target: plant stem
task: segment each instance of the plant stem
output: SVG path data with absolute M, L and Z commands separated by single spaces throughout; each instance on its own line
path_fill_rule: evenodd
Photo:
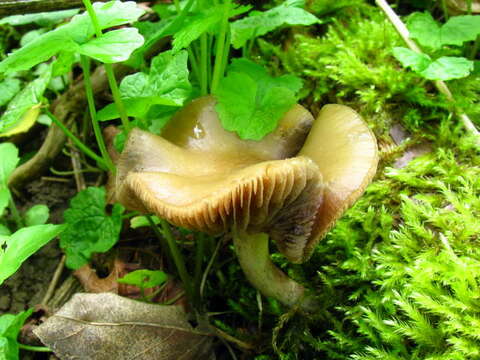
M 377 5 L 381 8 L 409 48 L 415 52 L 422 53 L 422 51 L 419 47 L 409 36 L 409 31 L 405 25 L 385 0 L 376 0 Z M 480 143 L 480 134 L 471 120 L 463 111 L 457 109 L 457 114 L 467 131 L 476 137 L 477 143 Z M 455 104 L 455 99 L 444 81 L 437 80 L 434 83 L 438 91 L 444 95 L 449 101 Z
M 19 348 L 25 350 L 37 352 L 52 352 L 52 350 L 50 348 L 46 347 L 32 346 L 19 343 L 18 344 Z
M 219 82 L 224 72 L 225 64 L 223 64 L 224 52 L 225 45 L 229 23 L 228 22 L 231 4 L 231 0 L 226 0 L 224 6 L 224 12 L 220 32 L 217 38 L 216 45 L 215 63 L 214 68 L 212 81 L 211 88 L 211 93 L 215 93 Z
M 12 195 L 10 191 L 9 202 L 9 209 L 11 213 L 17 227 L 17 230 L 22 228 L 24 226 L 23 221 L 17 208 Z
M 446 21 L 450 18 L 449 17 L 448 11 L 445 0 L 441 0 L 442 11 L 443 11 L 445 21 Z
M 194 276 L 195 296 L 198 301 L 201 299 L 200 294 L 200 290 L 202 275 L 202 267 L 203 259 L 205 251 L 205 234 L 201 233 L 197 235 L 196 244 L 195 265 Z
M 208 52 L 208 43 L 207 34 L 201 34 L 200 41 L 200 83 L 201 95 L 203 96 L 208 94 L 208 56 L 210 55 Z
M 50 117 L 53 122 L 68 136 L 78 148 L 88 156 L 108 170 L 114 172 L 115 170 L 114 168 L 110 168 L 103 158 L 99 156 L 78 138 L 68 129 L 47 109 L 45 109 L 46 114 Z
M 194 304 L 193 300 L 194 300 L 193 294 L 192 283 L 190 276 L 187 271 L 183 257 L 171 232 L 170 227 L 166 220 L 160 218 L 160 222 L 161 230 L 163 235 L 167 241 L 171 254 L 178 271 L 180 278 L 183 283 L 188 298 L 191 304 Z
M 82 54 L 80 58 L 81 66 L 83 71 L 86 94 L 92 125 L 97 143 L 101 154 L 104 160 L 108 165 L 108 169 L 115 169 L 115 166 L 107 150 L 97 117 L 92 86 L 90 74 L 90 62 L 88 58 Z
M 194 53 L 190 45 L 187 49 L 188 55 L 192 69 L 193 74 L 196 79 L 200 82 L 200 72 L 198 62 Z
M 115 77 L 114 71 L 112 65 L 104 63 L 104 66 L 112 94 L 124 128 L 124 131 L 128 134 L 131 128 L 126 111 L 125 107 L 121 98 L 120 93 Z M 86 8 L 91 20 L 97 37 L 102 37 L 102 30 L 99 23 L 96 15 L 94 9 L 90 0 L 82 0 Z

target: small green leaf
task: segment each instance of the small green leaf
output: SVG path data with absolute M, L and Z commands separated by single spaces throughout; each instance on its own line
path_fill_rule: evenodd
M 188 78 L 189 74 L 187 62 L 188 58 L 187 52 L 183 50 L 177 53 L 170 51 L 164 52 L 155 57 L 152 61 L 149 74 L 141 72 L 131 75 L 125 77 L 120 85 L 120 91 L 126 105 L 126 109 L 129 116 L 141 118 L 145 118 L 149 110 L 153 105 L 180 106 L 189 98 L 192 88 Z M 119 117 L 118 112 L 114 104 L 111 104 L 99 111 L 98 116 L 100 121 L 110 120 Z
M 215 94 L 218 102 L 216 108 L 223 126 L 227 130 L 236 132 L 241 139 L 260 140 L 276 128 L 280 119 L 297 101 L 296 94 L 302 86 L 301 80 L 289 75 L 276 78 L 270 77 L 264 68 L 246 59 L 236 59 L 229 68 L 228 76 L 222 80 Z
M 14 26 L 24 25 L 26 24 L 35 23 L 41 27 L 45 27 L 54 25 L 64 20 L 77 14 L 81 10 L 77 9 L 73 9 L 69 10 L 64 10 L 49 12 L 33 13 L 35 14 L 17 15 L 10 16 L 0 19 L 0 25 L 4 24 L 8 24 Z
M 69 208 L 64 213 L 64 220 L 67 227 L 60 237 L 60 247 L 65 251 L 67 256 L 66 265 L 72 269 L 77 269 L 86 264 L 90 259 L 92 254 L 98 252 L 105 252 L 111 249 L 118 240 L 120 234 L 122 223 L 122 214 L 124 209 L 120 204 L 115 204 L 112 209 L 111 216 L 106 213 L 106 196 L 104 188 L 89 187 L 79 193 L 71 199 Z
M 114 30 L 107 33 L 98 38 L 93 39 L 80 46 L 78 52 L 105 63 L 110 63 L 121 62 L 127 60 L 132 52 L 144 43 L 143 37 L 139 34 L 137 29 L 133 28 L 123 28 L 125 29 Z
M 25 224 L 28 226 L 40 225 L 44 224 L 48 221 L 49 215 L 50 217 L 49 208 L 45 205 L 41 204 L 37 204 L 30 208 L 25 214 Z
M 19 359 L 19 348 L 17 339 L 18 335 L 26 320 L 33 313 L 33 309 L 29 309 L 20 313 L 16 315 L 10 314 L 5 314 L 0 317 L 0 358 L 7 360 L 14 360 Z
M 249 16 L 231 23 L 232 37 L 232 43 L 235 48 L 240 48 L 246 44 L 247 40 L 263 35 L 285 25 L 310 25 L 321 22 L 317 17 L 303 9 L 304 1 L 292 0 L 288 0 L 280 5 L 264 12 L 252 11 Z
M 134 229 L 142 227 L 146 227 L 150 226 L 150 224 L 146 216 L 134 216 L 130 221 L 130 226 L 133 230 Z M 156 216 L 151 216 L 152 220 L 155 224 L 159 224 L 160 223 L 160 219 Z
M 440 27 L 429 12 L 419 13 L 421 12 L 417 12 L 412 14 L 408 17 L 407 24 L 408 29 L 410 33 L 410 37 L 417 40 L 421 45 L 434 49 L 441 47 L 441 40 Z
M 51 79 L 51 65 L 43 73 L 41 76 L 30 83 L 15 96 L 10 102 L 0 119 L 0 133 L 4 133 L 8 132 L 17 126 L 22 118 L 26 113 L 27 111 L 40 104 L 44 92 Z
M 28 32 L 23 35 L 20 41 L 20 45 L 21 47 L 25 46 L 29 43 L 33 41 L 38 38 L 47 31 L 45 28 L 43 28 L 34 30 Z
M 445 25 L 442 26 L 441 31 L 441 40 L 443 44 L 448 45 L 454 45 L 461 46 L 464 42 L 468 41 L 472 41 L 476 39 L 480 34 L 480 15 L 463 15 L 461 16 L 455 16 L 450 18 Z
M 17 270 L 26 259 L 36 252 L 43 246 L 59 234 L 65 229 L 65 225 L 56 225 L 49 224 L 45 225 L 39 225 L 22 228 L 10 236 L 0 236 L 0 243 L 3 243 L 2 249 L 6 245 L 5 250 L 0 250 L 0 284 L 11 275 L 17 271 Z
M 14 144 L 10 143 L 1 143 L 0 146 L 0 188 L 7 188 L 8 179 L 12 173 L 15 169 L 20 159 L 18 154 L 19 154 L 18 148 Z
M 468 60 L 462 57 L 442 57 L 432 62 L 425 70 L 419 72 L 423 77 L 430 80 L 443 80 L 445 81 L 449 80 L 462 78 L 466 77 L 473 71 L 474 67 L 473 61 Z
M 20 91 L 21 81 L 15 78 L 7 78 L 1 82 L 0 85 L 0 106 L 2 106 L 6 104 Z
M 410 37 L 417 40 L 423 46 L 436 50 L 440 49 L 443 45 L 455 45 L 460 46 L 465 42 L 475 40 L 480 33 L 480 16 L 466 15 L 451 17 L 446 24 L 440 26 L 433 18 L 429 12 L 419 13 L 412 13 L 407 22 L 407 26 L 410 32 Z
M 432 61 L 430 57 L 422 53 L 419 53 L 404 47 L 393 47 L 393 54 L 396 59 L 401 62 L 403 66 L 407 68 L 409 67 L 416 72 L 420 72 L 424 70 L 429 66 Z
M 140 288 L 145 289 L 150 288 L 161 285 L 167 281 L 168 277 L 163 271 L 155 271 L 143 269 L 141 270 L 137 270 L 129 273 L 116 281 L 119 283 L 133 285 L 137 286 Z

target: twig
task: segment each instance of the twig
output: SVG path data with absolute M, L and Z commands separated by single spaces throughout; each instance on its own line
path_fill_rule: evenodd
M 382 9 L 399 34 L 410 49 L 421 54 L 422 51 L 418 45 L 410 38 L 409 32 L 406 26 L 385 0 L 376 0 L 376 4 Z M 468 131 L 477 137 L 477 142 L 480 142 L 480 134 L 471 120 L 468 115 L 457 109 L 457 114 L 465 127 Z M 445 95 L 449 102 L 456 103 L 451 92 L 445 82 L 437 79 L 434 83 L 438 91 L 444 95 Z
M 53 294 L 64 267 L 66 257 L 67 256 L 63 255 L 58 265 L 57 266 L 51 281 L 45 295 L 40 303 L 46 305 L 47 303 L 51 298 Z
M 23 1 L 15 0 L 0 0 L 0 17 L 11 15 L 31 13 L 44 12 L 68 9 L 82 7 L 82 0 L 21 0 Z

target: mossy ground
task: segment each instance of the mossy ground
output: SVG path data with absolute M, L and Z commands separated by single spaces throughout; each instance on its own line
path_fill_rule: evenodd
M 255 292 L 245 282 L 238 266 L 234 261 L 218 266 L 211 283 L 217 296 L 235 293 L 238 297 L 227 300 L 232 314 L 225 315 L 216 323 L 236 336 L 253 339 L 245 333 L 258 333 L 257 342 L 263 344 L 265 351 L 254 359 L 446 359 L 479 359 L 480 352 L 480 149 L 463 129 L 450 104 L 435 89 L 433 84 L 400 67 L 391 54 L 392 47 L 404 44 L 380 10 L 362 1 L 343 1 L 331 2 L 314 1 L 309 4 L 325 21 L 315 29 L 294 29 L 283 34 L 283 46 L 273 39 L 260 40 L 257 58 L 280 73 L 292 73 L 304 77 L 306 84 L 303 102 L 315 113 L 324 104 L 333 102 L 347 104 L 361 113 L 378 138 L 381 158 L 377 176 L 364 195 L 345 215 L 317 248 L 310 262 L 300 266 L 289 266 L 280 255 L 274 255 L 275 262 L 292 276 L 313 289 L 322 301 L 323 307 L 319 313 L 306 318 L 292 312 L 282 313 L 276 302 L 258 299 Z M 480 122 L 480 78 L 473 76 L 449 83 L 458 105 L 464 109 L 478 126 Z M 426 144 L 429 151 L 401 168 L 394 168 L 394 161 L 415 144 Z M 392 139 L 391 127 L 400 125 L 408 131 L 410 137 L 398 146 Z

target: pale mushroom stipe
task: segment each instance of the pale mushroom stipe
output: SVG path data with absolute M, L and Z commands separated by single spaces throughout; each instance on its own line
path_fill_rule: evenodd
M 264 295 L 272 297 L 289 306 L 297 305 L 307 311 L 315 309 L 314 298 L 305 293 L 304 287 L 288 277 L 271 262 L 269 249 L 269 237 L 275 241 L 278 249 L 290 262 L 301 263 L 308 260 L 315 246 L 347 208 L 361 195 L 375 173 L 378 161 L 375 137 L 357 113 L 344 105 L 326 105 L 316 119 L 302 106 L 296 105 L 283 116 L 275 131 L 260 141 L 241 140 L 235 133 L 224 130 L 215 109 L 216 100 L 209 96 L 194 100 L 177 113 L 159 136 L 135 129 L 131 132 L 119 161 L 116 179 L 116 199 L 126 207 L 146 213 L 153 213 L 175 225 L 215 235 L 231 231 L 240 264 L 249 281 Z

